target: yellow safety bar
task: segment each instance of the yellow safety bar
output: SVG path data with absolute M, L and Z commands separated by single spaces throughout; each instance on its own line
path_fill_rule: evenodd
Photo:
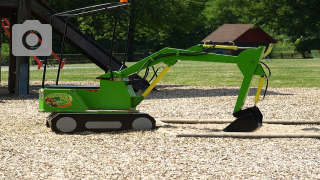
M 260 95 L 261 92 L 264 79 L 264 76 L 261 76 L 260 79 L 257 91 L 254 102 L 257 103 L 258 103 Z
M 263 53 L 263 57 L 264 57 L 268 56 L 271 52 L 273 48 L 273 45 L 275 44 L 270 43 L 268 48 L 264 54 Z
M 141 96 L 144 97 L 146 97 L 151 91 L 155 86 L 162 78 L 168 71 L 170 68 L 169 66 L 165 67 L 164 69 L 160 74 L 152 83 L 144 92 Z
M 239 48 L 237 46 L 233 46 L 223 45 L 216 45 L 214 46 L 215 45 L 204 44 L 203 47 L 205 48 L 209 48 L 213 46 L 216 47 L 214 48 L 223 49 L 231 49 L 236 50 Z

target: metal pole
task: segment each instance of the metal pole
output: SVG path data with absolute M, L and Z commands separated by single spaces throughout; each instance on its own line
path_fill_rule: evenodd
M 132 16 L 127 12 L 120 7 L 118 8 L 125 13 L 129 18 L 129 26 L 127 32 L 127 38 L 126 42 L 125 53 L 122 65 L 119 70 L 119 71 L 122 70 L 122 69 L 125 65 L 125 61 L 126 61 L 128 50 L 129 40 L 131 32 L 132 20 Z
M 95 5 L 82 8 L 71 10 L 55 14 L 53 15 L 60 15 L 69 13 L 78 11 L 83 10 L 94 8 L 98 7 L 103 6 L 114 4 L 115 3 L 105 3 L 103 4 Z
M 50 26 L 52 23 L 52 18 L 55 16 L 67 16 L 66 23 L 65 31 L 64 34 L 62 44 L 60 57 L 59 66 L 56 82 L 56 85 L 58 85 L 59 78 L 60 74 L 60 70 L 61 64 L 63 60 L 62 58 L 64 47 L 66 35 L 68 24 L 68 19 L 71 17 L 82 15 L 99 11 L 106 10 L 111 11 L 108 9 L 119 8 L 123 6 L 130 5 L 130 3 L 127 3 L 113 6 L 107 7 L 102 8 L 76 14 L 69 14 L 70 12 L 74 12 L 82 10 L 84 10 L 92 8 L 114 4 L 119 4 L 117 3 L 106 3 L 104 4 L 97 5 L 81 8 L 77 9 L 55 14 L 51 16 L 50 21 Z M 46 71 L 46 65 L 48 60 L 47 59 L 47 55 L 45 59 L 45 64 L 44 68 L 42 84 L 42 88 L 44 88 L 44 84 Z M 110 61 L 113 61 L 112 60 L 112 53 L 111 56 Z M 113 41 L 114 41 L 115 36 L 114 34 Z M 113 49 L 113 42 L 112 44 L 112 51 Z M 109 66 L 111 66 L 111 62 L 109 64 Z M 115 33 L 115 29 L 114 27 L 114 31 Z M 112 69 L 111 72 L 112 74 Z M 116 25 L 116 22 L 115 23 Z
M 45 80 L 46 70 L 48 58 L 48 56 L 45 57 L 44 65 L 45 63 L 43 74 L 42 84 L 42 88 L 44 88 L 44 84 Z M 55 15 L 55 14 L 51 16 L 50 21 L 50 25 L 52 25 L 52 20 Z M 60 60 L 61 62 L 61 59 Z
M 111 48 L 109 63 L 109 66 L 111 75 L 110 79 L 112 80 L 113 79 L 112 70 L 112 60 L 113 56 L 112 54 L 114 45 L 115 37 L 117 22 L 117 18 L 118 18 L 116 14 L 112 11 L 109 9 L 106 10 L 111 13 L 113 15 L 114 19 L 113 35 L 112 39 Z
M 63 53 L 65 44 L 65 40 L 68 26 L 69 15 L 66 19 L 65 29 L 64 34 L 62 41 L 61 49 L 60 58 L 58 69 L 58 72 L 56 81 L 56 85 L 58 85 L 59 77 L 60 73 L 60 69 L 63 58 Z

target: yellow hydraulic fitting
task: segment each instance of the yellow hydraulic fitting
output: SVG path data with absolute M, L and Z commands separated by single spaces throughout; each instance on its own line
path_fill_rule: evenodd
M 264 76 L 261 76 L 260 79 L 257 91 L 255 99 L 255 101 L 253 102 L 258 103 L 260 95 L 262 88 L 262 87 L 264 80 Z

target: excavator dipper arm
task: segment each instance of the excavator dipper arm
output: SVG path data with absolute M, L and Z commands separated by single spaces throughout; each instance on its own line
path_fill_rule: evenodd
M 228 131 L 245 132 L 250 131 L 254 131 L 262 126 L 262 114 L 256 105 L 250 108 L 243 110 L 242 109 L 251 86 L 254 76 L 260 76 L 260 81 L 258 90 L 256 95 L 255 104 L 258 102 L 264 78 L 266 75 L 260 63 L 262 57 L 265 50 L 265 46 L 261 46 L 255 49 L 249 49 L 244 51 L 237 56 L 233 56 L 210 53 L 206 53 L 204 45 L 198 45 L 186 50 L 167 48 L 163 49 L 160 51 L 121 71 L 115 74 L 121 77 L 125 77 L 138 72 L 146 68 L 160 63 L 164 63 L 168 66 L 149 87 L 141 96 L 140 100 L 142 101 L 152 89 L 172 66 L 179 60 L 184 61 L 218 62 L 223 63 L 236 63 L 243 76 L 242 82 L 234 109 L 233 114 L 237 119 L 223 130 Z M 236 48 L 236 46 L 224 46 L 216 48 Z
M 243 76 L 243 80 L 235 107 L 234 112 L 240 111 L 246 99 L 252 81 L 255 75 L 263 77 L 266 75 L 260 63 L 265 47 L 261 46 L 256 49 L 251 49 L 244 51 L 237 56 L 233 56 L 225 55 L 210 53 L 203 52 L 204 48 L 203 45 L 198 45 L 186 50 L 167 48 L 163 49 L 156 53 L 142 60 L 123 70 L 119 72 L 114 72 L 114 76 L 118 77 L 126 77 L 130 75 L 138 72 L 146 68 L 160 63 L 164 63 L 170 67 L 174 65 L 178 60 L 185 61 L 219 62 L 222 63 L 233 63 L 237 65 Z M 110 73 L 105 74 L 100 77 L 110 77 Z

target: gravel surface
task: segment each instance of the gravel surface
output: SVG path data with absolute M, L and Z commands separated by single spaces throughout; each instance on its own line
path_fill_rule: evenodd
M 30 96 L 15 96 L 7 93 L 7 86 L 1 85 L 0 90 L 0 105 L 1 109 L 0 124 L 0 140 L 1 144 L 0 157 L 0 179 L 320 179 L 320 139 L 304 138 L 243 139 L 229 138 L 210 138 L 176 137 L 176 133 L 187 132 L 216 132 L 224 128 L 228 124 L 171 124 L 157 121 L 157 129 L 150 131 L 131 131 L 107 133 L 98 133 L 86 132 L 73 135 L 59 135 L 52 132 L 44 124 L 47 113 L 38 113 L 38 85 L 32 86 Z M 138 109 L 149 114 L 157 119 L 234 119 L 232 115 L 233 107 L 237 96 L 238 88 L 220 87 L 208 87 L 169 85 L 157 85 L 158 91 L 154 91 L 139 105 Z M 320 88 L 270 88 L 268 95 L 265 100 L 258 104 L 265 119 L 280 120 L 319 120 L 320 114 Z M 256 132 L 285 133 L 307 133 L 320 134 L 320 125 L 285 125 L 265 124 L 262 128 Z M 246 106 L 253 106 L 254 91 L 249 94 Z M 86 82 L 79 82 L 84 85 L 91 85 Z

